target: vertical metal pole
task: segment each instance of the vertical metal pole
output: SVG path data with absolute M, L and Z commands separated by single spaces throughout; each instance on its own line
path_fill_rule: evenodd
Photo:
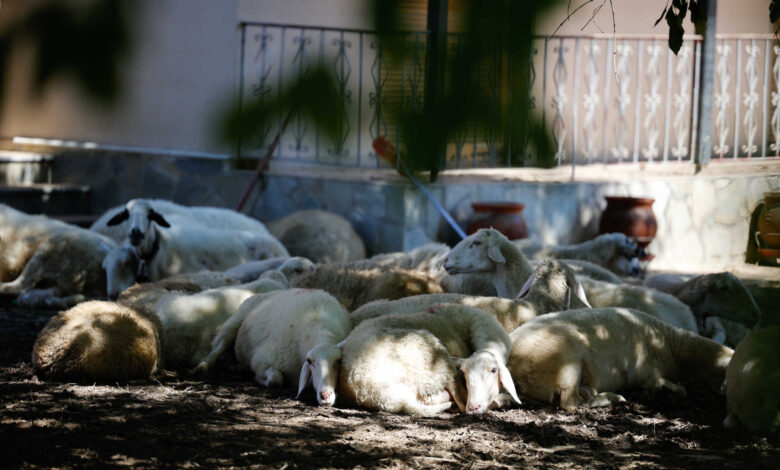
M 697 172 L 709 163 L 712 145 L 712 104 L 713 100 L 716 48 L 716 27 L 717 1 L 706 1 L 707 17 L 706 26 L 702 43 L 702 52 L 700 58 L 701 81 L 700 92 L 700 98 L 698 102 L 698 123 L 697 128 L 698 144 L 694 158 Z
M 767 155 L 767 127 L 768 105 L 769 72 L 770 68 L 770 62 L 769 58 L 771 51 L 771 47 L 769 39 L 766 39 L 764 49 L 765 55 L 763 89 L 762 132 L 762 151 L 761 156 L 765 158 Z
M 642 90 L 644 82 L 644 63 L 643 65 L 644 42 L 640 38 L 637 42 L 637 81 L 635 105 L 634 118 L 633 149 L 633 162 L 638 164 L 639 158 L 639 152 L 641 136 L 640 134 L 641 122 L 642 118 L 641 107 Z
M 359 44 L 358 89 L 357 123 L 357 166 L 362 168 L 361 161 L 361 135 L 363 131 L 362 126 L 362 100 L 363 86 L 362 88 L 364 70 L 363 67 L 363 32 L 359 32 Z
M 447 52 L 448 8 L 448 0 L 428 0 L 427 28 L 429 32 L 429 46 L 426 67 L 426 76 L 424 84 L 424 114 L 429 117 L 438 116 L 444 97 L 446 56 Z M 445 169 L 446 153 L 446 136 L 436 135 L 435 153 L 432 157 L 433 166 L 432 171 Z
M 239 61 L 240 66 L 239 75 L 238 100 L 239 119 L 238 136 L 236 144 L 236 153 L 235 157 L 240 160 L 242 152 L 241 150 L 243 135 L 243 125 L 242 125 L 244 86 L 244 75 L 246 47 L 246 31 L 247 25 L 241 22 L 240 26 L 241 34 L 240 33 L 241 53 Z

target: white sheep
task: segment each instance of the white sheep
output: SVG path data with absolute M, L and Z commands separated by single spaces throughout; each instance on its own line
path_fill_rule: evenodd
M 430 293 L 443 293 L 443 289 L 434 279 L 422 272 L 395 268 L 384 270 L 378 268 L 370 269 L 352 269 L 336 265 L 318 265 L 315 271 L 289 277 L 290 283 L 295 287 L 325 290 L 336 297 L 347 310 L 352 310 L 370 301 L 380 299 L 396 299 L 409 296 Z
M 395 268 L 408 269 L 423 272 L 441 284 L 445 292 L 473 295 L 492 296 L 496 294 L 492 283 L 485 281 L 482 277 L 469 274 L 461 274 L 451 275 L 447 273 L 443 266 L 444 259 L 450 251 L 450 247 L 441 243 L 428 243 L 411 250 L 379 254 L 367 259 L 350 262 L 341 265 L 353 269 L 370 269 L 377 268 L 385 270 Z
M 116 300 L 120 303 L 136 307 L 151 306 L 161 297 L 169 292 L 174 291 L 193 294 L 208 289 L 251 282 L 258 279 L 270 279 L 277 282 L 285 288 L 290 288 L 287 276 L 295 276 L 315 269 L 315 265 L 307 259 L 299 257 L 291 257 L 245 263 L 224 272 L 214 271 L 202 271 L 191 273 L 182 273 L 153 282 L 135 284 L 121 292 Z M 269 265 L 264 261 L 274 261 L 270 264 L 278 269 L 266 269 Z
M 210 344 L 222 324 L 245 299 L 260 292 L 283 289 L 283 285 L 269 279 L 262 279 L 248 284 L 218 288 L 191 295 L 179 292 L 168 292 L 158 298 L 154 304 L 124 305 L 115 302 L 95 301 L 81 303 L 53 318 L 42 331 L 33 349 L 33 368 L 44 377 L 56 380 L 96 381 L 105 382 L 149 378 L 157 368 L 173 368 L 190 367 L 200 362 L 210 350 Z
M 296 212 L 279 219 L 273 221 L 268 224 L 268 229 L 276 238 L 280 240 L 292 255 L 306 257 L 318 264 L 345 262 L 365 258 L 366 254 L 364 243 L 347 219 L 337 214 L 322 210 L 315 209 Z
M 492 282 L 499 297 L 508 298 L 514 298 L 531 275 L 534 269 L 520 249 L 500 232 L 494 229 L 480 229 L 459 242 L 448 254 L 444 261 L 444 268 L 450 274 L 479 273 Z
M 319 405 L 329 406 L 334 404 L 336 397 L 335 389 L 341 356 L 341 351 L 338 345 L 348 334 L 352 327 L 348 314 L 333 296 L 321 290 L 303 289 L 290 289 L 263 296 L 250 297 L 223 326 L 212 342 L 212 350 L 198 366 L 197 371 L 206 371 L 227 348 L 235 342 L 235 354 L 239 364 L 249 367 L 255 374 L 255 380 L 265 387 L 276 387 L 292 383 L 298 376 L 298 397 L 309 383 L 313 384 Z
M 111 239 L 84 229 L 42 216 L 31 216 L 0 203 L 0 282 L 0 293 L 11 294 L 20 294 L 16 301 L 19 305 L 33 307 L 37 306 L 66 308 L 89 297 L 101 297 L 105 291 L 106 279 L 100 266 L 103 259 L 115 245 Z
M 599 235 L 593 239 L 574 245 L 544 245 L 537 240 L 529 239 L 516 240 L 515 242 L 527 257 L 538 259 L 548 258 L 565 259 L 573 259 L 587 261 L 601 266 L 619 275 L 626 276 L 637 276 L 640 272 L 640 265 L 639 260 L 646 257 L 647 253 L 631 239 L 623 233 L 608 233 Z
M 209 289 L 195 294 L 186 294 L 175 292 L 168 293 L 157 300 L 152 309 L 160 320 L 163 343 L 163 367 L 177 369 L 195 367 L 211 352 L 211 344 L 225 322 L 238 310 L 240 305 L 249 297 L 287 288 L 285 286 L 265 277 L 246 284 Z
M 595 280 L 613 283 L 614 284 L 622 284 L 623 280 L 611 271 L 596 264 L 586 261 L 574 259 L 559 259 L 563 262 L 579 277 L 585 276 Z M 541 260 L 530 260 L 531 264 L 535 267 Z
M 509 346 L 507 334 L 494 318 L 479 309 L 457 304 L 440 304 L 426 311 L 408 315 L 388 315 L 370 319 L 358 325 L 342 344 L 342 362 L 339 383 L 339 393 L 347 403 L 379 410 L 418 415 L 433 415 L 451 407 L 453 400 L 462 412 L 473 414 L 484 413 L 494 403 L 504 404 L 506 398 L 500 395 L 501 385 L 518 404 L 519 402 L 505 363 Z M 466 391 L 459 378 L 462 372 L 465 377 Z
M 156 281 L 175 274 L 205 270 L 224 270 L 248 261 L 288 255 L 283 246 L 272 237 L 245 231 L 223 230 L 178 225 L 165 230 L 153 227 L 155 244 L 152 250 L 143 255 L 133 246 L 121 245 L 110 252 L 102 262 L 106 275 L 108 296 L 113 298 L 136 281 L 149 280 Z
M 441 303 L 454 303 L 477 308 L 493 316 L 508 333 L 527 321 L 545 313 L 567 310 L 571 305 L 574 292 L 576 308 L 589 306 L 583 290 L 573 273 L 566 265 L 554 260 L 545 260 L 538 265 L 528 282 L 522 298 L 512 299 L 449 293 L 418 295 L 395 300 L 379 300 L 368 303 L 350 313 L 354 327 L 368 319 L 389 314 L 405 314 L 418 312 Z
M 512 346 L 508 367 L 519 392 L 534 399 L 549 403 L 559 402 L 560 407 L 570 409 L 582 405 L 599 406 L 625 400 L 615 392 L 634 388 L 655 390 L 665 388 L 682 396 L 687 392 L 677 381 L 691 378 L 715 391 L 721 387 L 733 350 L 701 336 L 669 325 L 637 310 L 621 308 L 572 310 L 541 316 L 527 322 L 511 333 Z
M 316 265 L 310 260 L 305 257 L 276 257 L 262 260 L 250 261 L 233 267 L 225 271 L 224 274 L 241 282 L 249 282 L 258 278 L 264 273 L 273 270 L 279 269 L 284 275 L 295 276 L 316 270 Z
M 737 346 L 726 373 L 726 391 L 728 414 L 723 424 L 728 428 L 739 428 L 741 424 L 751 432 L 765 434 L 780 434 L 780 325 L 763 325 L 745 337 Z
M 479 273 L 493 283 L 500 297 L 513 298 L 533 272 L 533 268 L 518 247 L 496 229 L 481 229 L 455 245 L 445 260 L 444 268 L 450 273 Z M 694 332 L 698 331 L 693 315 L 687 306 L 672 296 L 638 286 L 626 284 L 614 284 L 583 277 L 579 280 L 592 307 L 621 307 L 636 308 L 670 323 Z
M 582 277 L 580 281 L 588 299 L 594 308 L 617 307 L 633 308 L 644 312 L 672 325 L 694 332 L 701 332 L 689 307 L 673 296 L 648 288 L 627 284 L 614 284 Z
M 220 229 L 241 230 L 271 236 L 262 222 L 232 210 L 223 208 L 200 206 L 184 206 L 168 200 L 156 199 L 132 199 L 126 203 L 108 210 L 91 225 L 90 230 L 106 235 L 119 243 L 129 240 L 143 254 L 150 250 L 154 242 L 151 229 L 154 223 L 164 227 L 172 225 L 185 225 Z
M 723 338 L 728 345 L 734 347 L 761 318 L 762 313 L 751 293 L 734 273 L 720 272 L 693 276 L 686 276 L 675 274 L 653 274 L 645 278 L 643 285 L 673 295 L 690 307 L 701 330 L 711 329 L 713 334 Z
M 112 302 L 90 301 L 81 303 L 53 317 L 41 331 L 33 347 L 32 362 L 34 373 L 44 379 L 61 381 L 96 382 L 109 382 L 149 378 L 157 370 L 161 356 L 160 323 L 157 317 Z

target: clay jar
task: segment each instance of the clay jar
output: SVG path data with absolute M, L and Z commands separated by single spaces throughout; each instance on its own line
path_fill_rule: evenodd
M 780 249 L 780 191 L 764 192 L 764 205 L 759 215 L 756 228 L 757 228 L 762 245 L 767 248 L 776 249 Z
M 528 233 L 526 222 L 522 215 L 524 204 L 520 203 L 506 202 L 472 202 L 472 207 L 475 213 L 468 219 L 467 226 L 467 234 L 471 234 L 482 228 L 493 228 L 499 231 L 511 240 L 515 239 L 526 238 Z
M 645 248 L 653 239 L 657 230 L 657 223 L 652 208 L 655 199 L 647 198 L 612 196 L 606 196 L 607 205 L 601 216 L 599 227 L 599 233 L 621 232 L 635 239 L 640 247 Z

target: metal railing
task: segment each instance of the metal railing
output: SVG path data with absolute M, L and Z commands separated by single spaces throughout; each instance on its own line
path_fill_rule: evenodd
M 498 107 L 505 106 L 508 80 L 526 80 L 530 93 L 528 103 L 553 138 L 557 164 L 691 161 L 696 145 L 698 99 L 713 99 L 712 158 L 752 159 L 780 156 L 780 48 L 773 36 L 718 36 L 714 97 L 699 97 L 701 37 L 686 37 L 677 56 L 668 51 L 666 36 L 606 35 L 536 37 L 530 62 L 524 68 L 508 63 L 499 51 L 480 71 L 478 81 Z M 410 52 L 400 64 L 389 65 L 376 35 L 372 31 L 291 25 L 248 23 L 242 25 L 241 100 L 269 100 L 290 80 L 303 76 L 315 63 L 331 69 L 345 107 L 332 118 L 341 120 L 342 133 L 333 141 L 324 138 L 300 114 L 292 117 L 273 156 L 277 160 L 323 165 L 370 168 L 387 166 L 370 145 L 380 135 L 402 149 L 394 115 L 423 108 L 428 36 L 426 32 L 402 33 Z M 500 132 L 473 125 L 459 130 L 448 142 L 445 168 L 535 166 L 539 160 L 528 140 L 512 142 Z M 262 156 L 283 124 L 283 116 L 242 140 L 241 156 Z M 464 37 L 450 33 L 447 52 L 452 53 L 458 50 Z

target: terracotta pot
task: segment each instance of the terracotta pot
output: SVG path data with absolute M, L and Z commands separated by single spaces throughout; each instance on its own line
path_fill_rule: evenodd
M 606 196 L 607 206 L 601 216 L 599 227 L 599 233 L 621 232 L 635 239 L 640 247 L 645 248 L 653 239 L 657 230 L 657 223 L 652 208 L 655 199 L 649 198 Z
M 760 212 L 756 227 L 762 240 L 767 248 L 771 248 L 780 249 L 780 191 L 773 191 L 764 194 L 764 206 Z
M 475 202 L 471 204 L 475 213 L 468 219 L 467 228 L 467 233 L 471 234 L 482 228 L 493 228 L 499 231 L 511 240 L 515 239 L 526 238 L 528 233 L 526 222 L 521 214 L 525 204 L 520 203 L 506 202 Z

